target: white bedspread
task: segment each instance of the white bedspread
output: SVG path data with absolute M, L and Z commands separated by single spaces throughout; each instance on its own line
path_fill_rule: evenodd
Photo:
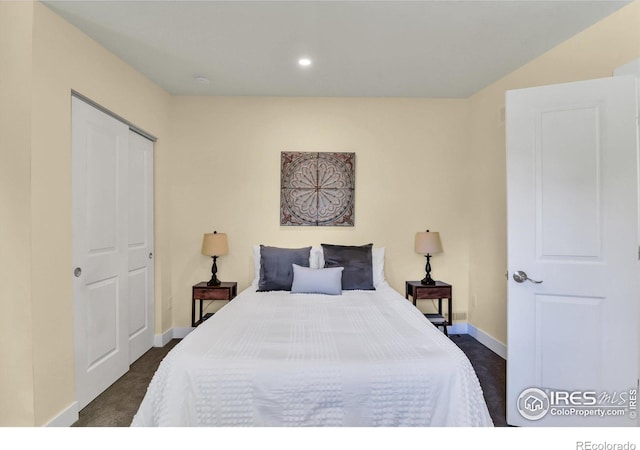
M 476 374 L 464 353 L 426 319 L 411 303 L 388 286 L 374 291 L 347 291 L 341 296 L 294 294 L 283 292 L 257 293 L 252 287 L 246 290 L 181 341 L 161 362 L 131 426 L 493 426 Z

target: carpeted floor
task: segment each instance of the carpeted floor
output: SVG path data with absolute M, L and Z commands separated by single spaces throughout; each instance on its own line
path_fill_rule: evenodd
M 152 348 L 130 366 L 130 370 L 79 412 L 79 420 L 71 426 L 78 427 L 128 427 L 137 411 L 152 377 L 163 358 L 180 340 L 174 339 L 162 348 Z
M 124 427 L 129 426 L 145 394 L 147 387 L 161 360 L 180 340 L 173 340 L 163 348 L 153 348 L 146 353 L 131 366 L 129 371 L 87 406 L 79 414 L 79 420 L 72 426 L 77 427 Z M 460 347 L 470 360 L 479 378 L 491 416 L 495 426 L 506 426 L 506 361 L 468 335 L 451 335 L 451 340 Z
M 496 427 L 504 427 L 508 426 L 506 422 L 506 360 L 487 348 L 472 337 L 468 335 L 450 335 L 452 341 L 457 344 L 467 356 L 472 364 L 480 382 L 490 414 Z

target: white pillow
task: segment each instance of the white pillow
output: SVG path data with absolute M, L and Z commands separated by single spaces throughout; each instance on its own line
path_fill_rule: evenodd
M 385 247 L 379 248 L 372 248 L 372 259 L 373 281 L 374 287 L 378 288 L 386 283 L 384 271 L 384 265 Z
M 324 268 L 323 252 L 322 247 L 312 247 L 310 255 L 310 265 L 309 267 L 313 269 L 317 269 Z M 319 264 L 322 259 L 322 265 Z
M 293 263 L 293 281 L 291 289 L 292 294 L 300 293 L 315 294 L 338 295 L 342 294 L 342 273 L 345 268 L 341 267 L 318 269 L 314 269 L 300 266 Z
M 253 245 L 254 279 L 252 282 L 252 286 L 257 288 L 259 284 L 260 274 L 261 256 L 260 249 L 260 245 Z M 311 250 L 309 260 L 309 267 L 316 269 L 321 267 L 319 264 L 320 259 L 322 256 L 322 247 L 313 247 Z
M 373 285 L 377 288 L 386 284 L 384 272 L 384 260 L 385 248 L 383 247 L 377 248 L 373 247 L 372 250 L 372 263 Z M 317 255 L 318 260 L 317 267 L 324 268 L 324 255 L 321 248 L 319 248 L 319 252 Z M 313 254 L 315 247 L 311 251 L 313 256 Z
M 257 288 L 259 284 L 260 272 L 261 259 L 260 250 L 260 245 L 254 245 L 253 248 L 254 275 L 254 279 L 251 285 Z

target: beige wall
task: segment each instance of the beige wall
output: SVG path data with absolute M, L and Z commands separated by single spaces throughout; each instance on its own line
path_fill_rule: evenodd
M 507 343 L 506 326 L 506 280 L 504 276 L 507 266 L 506 229 L 506 201 L 505 134 L 504 125 L 500 124 L 500 111 L 504 106 L 504 95 L 507 90 L 535 86 L 612 76 L 614 69 L 640 56 L 640 1 L 636 1 L 474 95 L 470 99 L 470 165 L 475 168 L 471 173 L 470 184 L 471 222 L 469 272 L 470 300 L 470 323 L 502 342 Z
M 386 248 L 386 276 L 392 287 L 404 293 L 404 280 L 422 279 L 426 259 L 414 252 L 414 234 L 427 228 L 441 233 L 445 252 L 432 258 L 433 275 L 454 285 L 455 311 L 467 311 L 468 217 L 467 100 L 315 98 L 279 98 L 175 97 L 172 102 L 170 131 L 172 152 L 172 222 L 171 226 L 174 326 L 190 326 L 191 285 L 210 278 L 211 259 L 199 254 L 203 233 L 215 230 L 229 233 L 229 254 L 218 259 L 219 278 L 239 281 L 239 289 L 247 288 L 253 278 L 251 245 L 262 244 L 291 247 L 329 243 L 357 245 L 369 243 Z M 355 227 L 283 227 L 279 225 L 280 179 L 280 155 L 281 151 L 339 151 L 356 152 Z
M 29 3 L 15 4 L 0 2 L 0 309 L 0 385 L 0 425 L 20 426 L 33 424 L 34 412 L 32 361 L 33 346 L 30 266 L 31 231 L 29 226 L 31 213 L 30 184 L 31 108 L 31 79 L 32 19 L 33 5 Z
M 71 90 L 77 91 L 157 137 L 156 151 L 157 177 L 168 178 L 163 165 L 169 101 L 168 94 L 41 4 L 2 3 L 1 20 L 10 25 L 8 31 L 0 21 L 1 42 L 6 43 L 5 34 L 13 31 L 19 39 L 11 39 L 8 51 L 17 63 L 11 89 L 11 114 L 22 113 L 6 124 L 14 130 L 9 136 L 17 145 L 9 156 L 13 158 L 9 167 L 12 194 L 9 212 L 13 217 L 9 233 L 19 237 L 1 259 L 2 273 L 17 274 L 7 288 L 2 282 L 2 300 L 21 304 L 20 309 L 7 318 L 11 323 L 2 333 L 14 331 L 13 335 L 0 341 L 1 354 L 23 351 L 28 363 L 12 365 L 2 379 L 19 380 L 8 385 L 12 395 L 0 410 L 9 414 L 7 418 L 0 416 L 0 424 L 44 425 L 74 402 L 74 378 L 71 237 L 71 143 L 70 102 Z M 157 272 L 156 302 L 157 330 L 165 330 L 171 322 L 167 309 L 170 281 L 165 275 L 168 264 L 163 258 L 169 251 L 163 216 L 168 216 L 168 205 L 162 201 L 168 197 L 166 185 L 159 182 L 156 188 L 156 238 Z M 24 399 L 30 399 L 30 411 L 20 411 Z M 7 239 L 3 229 L 0 239 L 3 245 Z M 30 283 L 23 279 L 30 269 Z M 6 265 L 11 265 L 11 272 L 3 271 Z M 7 202 L 2 198 L 3 213 Z
M 444 253 L 432 259 L 434 276 L 453 283 L 456 312 L 469 312 L 472 325 L 506 343 L 506 238 L 504 129 L 498 121 L 506 89 L 611 75 L 612 69 L 640 56 L 640 3 L 636 1 L 583 33 L 466 100 L 391 99 L 228 98 L 172 97 L 39 3 L 0 2 L 0 59 L 10 62 L 0 66 L 0 303 L 6 313 L 0 316 L 0 358 L 11 363 L 0 366 L 0 425 L 44 425 L 74 402 L 73 330 L 71 267 L 70 92 L 74 89 L 158 137 L 155 156 L 156 308 L 156 333 L 190 325 L 190 285 L 210 277 L 210 259 L 199 254 L 202 233 L 215 229 L 229 233 L 230 254 L 219 259 L 220 278 L 238 281 L 242 290 L 252 279 L 251 245 L 258 243 L 293 247 L 328 242 L 351 244 L 373 243 L 387 248 L 386 275 L 392 286 L 403 293 L 405 280 L 422 278 L 425 259 L 413 252 L 413 233 L 428 228 L 442 232 Z M 352 228 L 279 227 L 279 152 L 291 150 L 356 152 L 356 226 Z

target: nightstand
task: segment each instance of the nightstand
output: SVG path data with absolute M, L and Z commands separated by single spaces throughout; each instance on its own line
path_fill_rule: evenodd
M 231 301 L 237 294 L 237 282 L 222 282 L 218 285 L 208 287 L 207 282 L 200 282 L 192 287 L 192 327 L 196 327 L 209 317 L 211 316 L 208 314 L 203 321 L 203 301 L 224 300 Z M 196 321 L 195 313 L 196 305 L 196 301 L 200 301 L 199 310 L 199 319 Z
M 417 306 L 417 300 L 426 299 L 438 299 L 438 313 L 434 314 L 424 314 L 436 327 L 442 327 L 445 334 L 448 336 L 447 327 L 452 325 L 452 285 L 437 280 L 435 285 L 425 285 L 418 281 L 406 281 L 405 299 L 412 297 L 414 306 Z M 442 301 L 444 298 L 448 299 L 447 319 L 444 315 Z

